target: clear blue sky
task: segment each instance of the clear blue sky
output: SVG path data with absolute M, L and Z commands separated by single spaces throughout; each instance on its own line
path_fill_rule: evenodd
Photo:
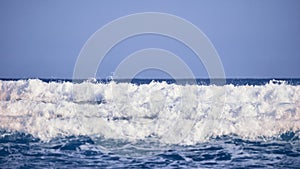
M 220 56 L 227 77 L 240 78 L 300 78 L 300 0 L 232 0 L 224 1 L 211 0 L 203 1 L 199 0 L 187 1 L 158 0 L 144 1 L 85 0 L 0 0 L 0 78 L 72 78 L 74 65 L 81 49 L 88 38 L 97 30 L 109 22 L 122 16 L 139 12 L 160 12 L 174 14 L 191 22 L 204 32 L 214 45 Z M 153 47 L 169 50 L 182 58 L 194 72 L 197 77 L 207 77 L 207 73 L 191 51 L 177 41 L 164 37 L 152 35 L 146 35 L 131 38 L 122 42 L 109 52 L 102 63 L 102 68 L 97 75 L 102 78 L 108 76 L 116 67 L 121 60 L 129 54 L 140 49 Z

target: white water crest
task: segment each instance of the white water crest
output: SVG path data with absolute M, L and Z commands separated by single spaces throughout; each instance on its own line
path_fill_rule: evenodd
M 29 133 L 45 141 L 58 137 L 77 135 L 84 135 L 92 137 L 100 137 L 133 141 L 154 138 L 161 142 L 171 144 L 196 144 L 217 136 L 234 134 L 243 138 L 254 139 L 261 137 L 275 137 L 282 133 L 290 131 L 299 133 L 300 127 L 300 86 L 283 83 L 275 83 L 271 80 L 268 84 L 257 86 L 251 86 L 245 85 L 241 86 L 227 85 L 223 86 L 207 85 L 180 85 L 155 82 L 148 84 L 137 85 L 129 83 L 119 83 L 111 82 L 107 84 L 90 82 L 75 83 L 69 82 L 51 82 L 47 83 L 37 79 L 8 81 L 0 81 L 0 129 Z M 217 114 L 212 114 L 213 110 L 218 110 Z

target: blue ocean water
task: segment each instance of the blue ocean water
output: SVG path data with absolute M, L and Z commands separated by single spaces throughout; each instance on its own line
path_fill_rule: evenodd
M 87 167 L 98 168 L 264 168 L 300 168 L 300 79 L 226 79 L 226 85 L 221 86 L 209 84 L 209 79 L 198 79 L 196 84 L 176 84 L 174 80 L 160 80 L 134 79 L 130 83 L 98 81 L 78 81 L 50 79 L 6 79 L 0 81 L 0 168 L 67 168 L 74 167 L 83 168 Z

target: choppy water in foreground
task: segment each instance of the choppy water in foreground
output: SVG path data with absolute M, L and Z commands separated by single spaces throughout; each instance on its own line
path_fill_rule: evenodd
M 227 80 L 228 84 L 220 86 L 211 85 L 205 80 L 198 80 L 198 85 L 178 85 L 170 80 L 166 82 L 153 82 L 145 80 L 137 80 L 130 83 L 99 83 L 95 81 L 88 81 L 72 83 L 71 81 L 45 80 L 33 79 L 29 80 L 0 80 L 0 168 L 59 168 L 82 167 L 117 168 L 220 168 L 242 168 L 246 167 L 271 168 L 300 168 L 300 142 L 299 138 L 300 124 L 300 79 L 292 79 L 284 81 L 248 79 L 237 79 Z

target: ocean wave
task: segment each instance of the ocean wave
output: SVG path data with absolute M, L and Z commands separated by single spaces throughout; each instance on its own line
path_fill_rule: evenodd
M 173 144 L 194 144 L 206 141 L 211 138 L 220 136 L 233 134 L 243 138 L 252 139 L 274 137 L 290 131 L 299 134 L 300 126 L 300 85 L 292 85 L 282 82 L 271 81 L 264 85 L 242 85 L 238 86 L 230 85 L 219 86 L 211 85 L 179 85 L 160 82 L 152 82 L 148 84 L 137 85 L 129 83 L 119 83 L 111 82 L 106 84 L 86 81 L 81 83 L 63 82 L 46 82 L 36 79 L 29 80 L 7 81 L 0 81 L 0 129 L 27 133 L 47 142 L 55 137 L 79 135 L 84 135 L 92 137 L 100 137 L 133 141 L 152 138 L 164 143 Z

